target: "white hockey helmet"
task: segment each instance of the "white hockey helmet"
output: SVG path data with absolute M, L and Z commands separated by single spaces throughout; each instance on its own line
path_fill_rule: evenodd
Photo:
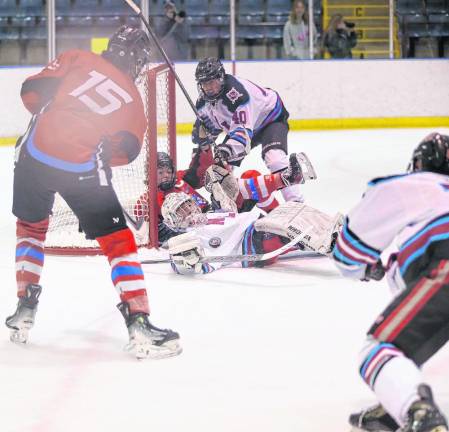
M 177 230 L 183 230 L 187 228 L 207 223 L 207 217 L 202 212 L 200 207 L 191 196 L 183 192 L 173 193 L 167 194 L 161 208 L 161 213 L 165 223 L 171 228 Z

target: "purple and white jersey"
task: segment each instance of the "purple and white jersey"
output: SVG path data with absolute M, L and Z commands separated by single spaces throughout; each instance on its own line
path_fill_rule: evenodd
M 376 179 L 369 183 L 368 188 L 361 201 L 349 213 L 344 227 L 333 252 L 333 258 L 343 275 L 360 279 L 363 278 L 366 266 L 377 262 L 382 252 L 395 240 L 395 265 L 389 269 L 389 279 L 402 288 L 405 280 L 410 276 L 407 272 L 411 269 L 410 265 L 425 259 L 428 249 L 437 242 L 449 239 L 449 177 L 429 172 L 419 172 L 415 173 Z
M 261 87 L 248 80 L 226 74 L 223 92 L 217 100 L 212 102 L 200 98 L 197 102 L 197 108 L 201 117 L 207 119 L 206 123 L 209 130 L 217 136 L 221 132 L 225 132 L 229 138 L 226 144 L 233 148 L 233 153 L 237 155 L 249 151 L 251 140 L 255 134 L 269 124 L 279 118 L 283 111 L 283 105 L 279 96 L 274 90 Z

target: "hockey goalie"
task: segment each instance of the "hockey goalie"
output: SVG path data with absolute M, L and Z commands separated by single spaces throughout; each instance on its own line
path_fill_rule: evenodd
M 214 212 L 202 213 L 200 207 L 189 195 L 182 193 L 175 193 L 167 195 L 161 210 L 164 223 L 180 233 L 167 241 L 173 270 L 180 274 L 199 274 L 209 273 L 225 265 L 221 262 L 208 262 L 208 257 L 260 254 L 276 251 L 301 235 L 300 247 L 325 255 L 330 254 L 342 225 L 343 216 L 339 213 L 332 217 L 303 203 L 289 201 L 280 205 L 265 217 L 256 206 L 240 213 L 235 202 L 239 194 L 238 180 L 227 169 L 213 164 L 206 172 L 206 188 L 210 193 L 216 208 Z M 268 260 L 252 261 L 241 261 L 241 267 L 261 267 L 274 263 L 277 257 Z M 307 158 L 307 164 L 310 168 L 310 163 Z

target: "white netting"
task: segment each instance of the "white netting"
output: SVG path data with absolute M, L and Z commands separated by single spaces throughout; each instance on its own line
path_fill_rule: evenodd
M 135 235 L 137 244 L 141 246 L 150 246 L 155 241 L 149 237 L 150 229 L 147 204 L 147 199 L 150 183 L 148 172 L 153 162 L 156 167 L 156 161 L 149 161 L 150 146 L 155 144 L 151 138 L 150 128 L 157 127 L 157 151 L 164 151 L 170 154 L 168 134 L 170 121 L 175 121 L 169 107 L 169 71 L 156 65 L 151 65 L 148 70 L 142 76 L 139 82 L 138 87 L 144 102 L 145 110 L 149 125 L 141 152 L 137 159 L 127 166 L 113 167 L 113 182 L 114 188 L 125 211 L 134 219 L 143 216 L 145 221 L 137 231 L 129 224 Z M 46 243 L 47 252 L 53 253 L 94 253 L 98 248 L 97 242 L 92 240 L 86 240 L 85 235 L 79 231 L 79 225 L 78 220 L 62 198 L 57 193 L 50 222 Z M 154 119 L 154 111 L 148 108 L 151 101 L 148 94 L 156 91 L 156 119 Z M 156 79 L 151 79 L 151 70 L 163 69 L 155 75 Z M 150 223 L 157 225 L 157 221 L 151 220 Z

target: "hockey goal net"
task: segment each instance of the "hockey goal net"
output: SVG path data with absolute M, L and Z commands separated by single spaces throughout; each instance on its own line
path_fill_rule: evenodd
M 123 207 L 128 224 L 134 233 L 138 247 L 152 247 L 157 245 L 157 224 L 158 220 L 157 191 L 157 151 L 167 152 L 173 159 L 176 167 L 176 125 L 175 82 L 173 74 L 166 64 L 162 65 L 152 65 L 140 77 L 138 87 L 142 97 L 148 122 L 148 126 L 141 151 L 137 159 L 128 165 L 113 168 L 113 182 L 114 188 Z M 80 230 L 77 218 L 60 196 L 56 195 L 46 241 L 46 253 L 58 255 L 93 255 L 102 253 L 95 240 L 87 240 Z

